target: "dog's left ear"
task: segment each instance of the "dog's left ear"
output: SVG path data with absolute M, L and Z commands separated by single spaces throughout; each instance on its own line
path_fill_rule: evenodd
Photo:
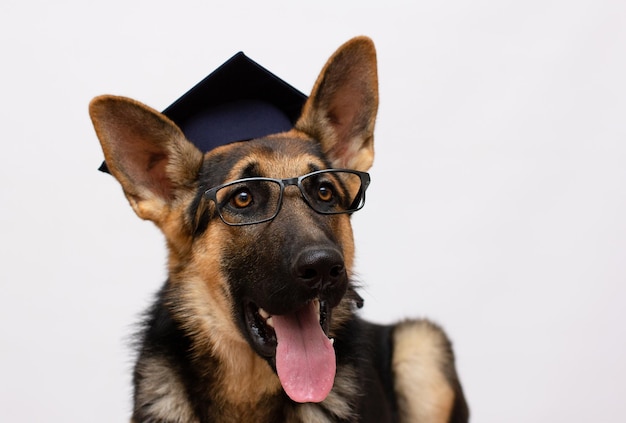
M 190 142 L 185 137 L 182 131 L 169 119 L 157 111 L 141 103 L 129 98 L 105 95 L 93 99 L 90 104 L 89 112 L 104 153 L 107 166 L 111 174 L 119 181 L 130 204 L 139 217 L 150 220 L 162 227 L 164 221 L 177 197 L 193 191 L 193 186 L 203 159 L 202 153 Z
M 294 127 L 319 141 L 326 156 L 334 168 L 347 168 L 365 171 L 371 167 L 374 155 L 373 136 L 376 115 L 378 107 L 378 85 L 376 53 L 372 40 L 366 37 L 357 37 L 348 41 L 333 54 L 324 67 L 315 84 L 310 97 L 304 106 L 302 114 Z

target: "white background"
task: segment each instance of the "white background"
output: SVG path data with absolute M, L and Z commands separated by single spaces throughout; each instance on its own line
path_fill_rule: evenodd
M 384 323 L 409 316 L 428 316 L 442 324 L 454 340 L 460 372 L 475 422 L 615 422 L 626 414 L 626 4 L 623 0 L 439 1 L 318 1 L 309 3 L 256 1 L 244 5 L 235 2 L 85 1 L 1 1 L 0 12 L 0 422 L 117 422 L 129 419 L 132 327 L 166 276 L 164 242 L 154 226 L 135 217 L 114 178 L 96 171 L 102 156 L 87 114 L 87 104 L 94 95 L 109 93 L 129 96 L 162 110 L 239 49 L 307 94 L 324 62 L 339 45 L 356 34 L 370 35 L 378 47 L 381 103 L 376 135 L 377 156 L 366 208 L 354 216 L 360 279 L 366 284 L 364 316 Z

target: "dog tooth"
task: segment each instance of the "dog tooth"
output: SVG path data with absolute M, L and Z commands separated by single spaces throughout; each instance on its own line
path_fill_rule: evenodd
M 268 319 L 270 316 L 270 314 L 268 312 L 261 308 L 260 307 L 258 311 L 260 316 L 264 319 Z
M 318 299 L 314 299 L 313 301 L 315 308 L 316 311 L 319 317 L 320 314 L 320 300 Z
M 268 317 L 265 323 L 270 327 L 274 328 L 273 323 L 273 319 L 272 317 Z
M 333 338 L 329 338 L 331 345 L 334 345 L 335 339 Z

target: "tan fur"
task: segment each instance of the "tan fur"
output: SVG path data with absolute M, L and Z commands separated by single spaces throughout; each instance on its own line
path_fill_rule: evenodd
M 137 394 L 137 401 L 142 404 L 148 407 L 154 416 L 165 421 L 178 421 L 192 423 L 197 423 L 192 410 L 189 406 L 185 394 L 185 389 L 178 377 L 169 364 L 162 359 L 151 358 L 140 363 L 136 371 L 142 374 L 146 379 L 140 390 Z
M 333 423 L 326 415 L 323 410 L 314 404 L 303 404 L 303 405 L 294 410 L 291 414 L 287 416 L 287 422 L 292 423 Z
M 454 401 L 454 392 L 445 374 L 445 369 L 452 361 L 448 340 L 439 328 L 426 321 L 410 321 L 399 325 L 394 332 L 394 353 L 392 361 L 392 366 L 395 378 L 395 389 L 397 393 L 402 422 L 439 423 L 448 422 Z

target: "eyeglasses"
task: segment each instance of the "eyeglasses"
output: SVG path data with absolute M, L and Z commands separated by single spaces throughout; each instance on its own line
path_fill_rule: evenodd
M 346 169 L 328 169 L 312 172 L 296 178 L 279 179 L 260 177 L 254 177 L 237 180 L 211 188 L 205 192 L 205 198 L 213 201 L 220 217 L 224 223 L 233 226 L 250 225 L 269 221 L 275 218 L 280 211 L 285 187 L 294 185 L 298 187 L 306 204 L 318 213 L 327 215 L 347 213 L 352 213 L 361 209 L 365 201 L 365 192 L 370 182 L 369 173 Z

